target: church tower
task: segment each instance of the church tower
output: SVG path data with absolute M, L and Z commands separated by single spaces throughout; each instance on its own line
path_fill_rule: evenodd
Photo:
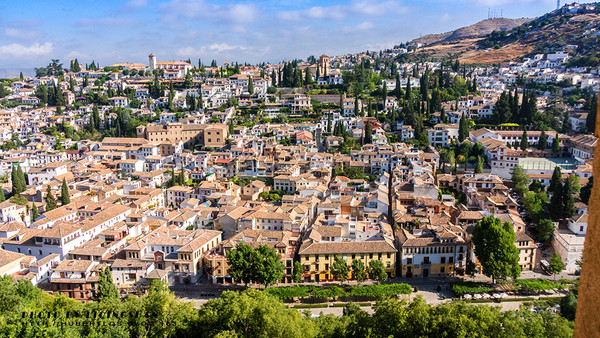
M 150 54 L 149 57 L 149 65 L 150 71 L 152 71 L 156 69 L 156 56 L 154 54 Z
M 329 57 L 326 55 L 322 55 L 319 59 L 319 64 L 321 72 L 321 76 L 325 76 L 329 75 Z

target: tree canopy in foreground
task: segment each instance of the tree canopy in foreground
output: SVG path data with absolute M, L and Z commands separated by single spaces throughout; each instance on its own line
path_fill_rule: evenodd
M 129 296 L 123 299 L 105 297 L 100 301 L 81 303 L 63 295 L 55 296 L 48 295 L 27 281 L 13 282 L 11 277 L 2 277 L 0 281 L 0 336 L 13 337 L 78 337 L 83 336 L 106 337 L 317 337 L 557 337 L 572 337 L 574 323 L 558 315 L 543 311 L 536 313 L 531 311 L 529 306 L 522 306 L 520 310 L 502 312 L 499 307 L 471 305 L 464 302 L 451 302 L 433 307 L 419 297 L 411 302 L 401 301 L 394 298 L 382 298 L 374 307 L 374 313 L 370 315 L 352 303 L 347 304 L 341 317 L 330 315 L 313 318 L 287 306 L 276 297 L 266 292 L 252 289 L 239 293 L 227 290 L 220 298 L 210 300 L 199 309 L 194 309 L 191 303 L 185 303 L 175 297 L 165 284 L 154 282 L 145 296 Z

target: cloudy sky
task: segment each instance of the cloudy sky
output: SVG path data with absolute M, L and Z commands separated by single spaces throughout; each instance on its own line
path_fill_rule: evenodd
M 332 1 L 328 0 L 231 1 L 205 0 L 140 0 L 120 1 L 26 0 L 0 1 L 0 68 L 21 68 L 47 65 L 51 58 L 60 58 L 66 65 L 71 58 L 77 58 L 83 64 L 95 60 L 103 65 L 119 62 L 134 62 L 147 63 L 147 55 L 152 52 L 157 55 L 158 61 L 191 59 L 194 64 L 200 58 L 206 63 L 215 58 L 218 62 L 233 61 L 254 63 L 285 60 L 323 54 L 334 55 L 367 50 L 378 50 L 431 33 L 439 33 L 465 26 L 486 19 L 490 8 L 508 18 L 536 17 L 556 8 L 556 0 L 421 0 L 417 1 L 373 0 Z

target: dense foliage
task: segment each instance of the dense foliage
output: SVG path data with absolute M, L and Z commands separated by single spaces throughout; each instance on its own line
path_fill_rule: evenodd
M 476 306 L 461 302 L 452 302 L 436 306 L 427 305 L 420 297 L 411 302 L 389 298 L 378 301 L 371 315 L 361 310 L 357 304 L 351 303 L 347 304 L 341 317 L 330 315 L 312 318 L 286 306 L 274 296 L 258 290 L 248 290 L 240 293 L 228 291 L 224 292 L 221 298 L 210 300 L 198 310 L 176 298 L 164 284 L 154 283 L 144 297 L 130 296 L 121 300 L 110 297 L 86 304 L 61 296 L 50 296 L 24 280 L 15 285 L 10 277 L 0 278 L 0 335 L 10 337 L 188 337 L 386 337 L 530 337 L 572 337 L 574 323 L 548 311 L 532 312 L 530 306 L 524 306 L 518 311 L 501 312 L 500 307 Z

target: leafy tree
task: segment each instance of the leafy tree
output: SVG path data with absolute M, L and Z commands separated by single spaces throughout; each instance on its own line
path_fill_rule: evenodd
M 229 250 L 226 254 L 229 267 L 229 273 L 236 283 L 243 283 L 247 285 L 255 280 L 255 272 L 252 267 L 252 255 L 254 251 L 252 247 L 243 243 L 238 243 L 234 249 Z
M 548 242 L 552 241 L 555 229 L 555 227 L 553 223 L 550 219 L 544 219 L 539 222 L 537 229 L 538 231 L 538 241 L 543 242 Z
M 283 271 L 284 267 L 281 261 L 281 256 L 275 250 L 270 248 L 265 245 L 262 245 L 255 249 L 243 243 L 238 243 L 234 249 L 227 251 L 227 257 L 229 266 L 229 273 L 238 284 L 242 282 L 246 284 L 256 282 L 268 286 L 273 284 L 283 278 Z
M 559 303 L 560 307 L 560 315 L 568 320 L 573 321 L 575 320 L 578 298 L 573 292 L 570 292 L 562 298 Z
M 352 270 L 352 278 L 356 280 L 358 284 L 360 284 L 365 280 L 367 276 L 367 272 L 363 261 L 358 259 L 354 259 L 351 266 Z
M 528 131 L 524 130 L 521 139 L 520 146 L 521 150 L 525 151 L 527 150 L 529 146 L 527 132 Z
M 543 191 L 544 191 L 544 187 L 541 182 L 537 180 L 533 180 L 529 186 L 529 191 L 537 193 Z
M 483 268 L 483 272 L 486 276 L 491 277 L 493 282 L 501 278 L 511 277 L 515 279 L 520 276 L 521 270 L 519 263 L 519 252 L 514 243 L 515 237 L 512 225 L 508 222 L 502 224 L 500 219 L 493 217 L 485 217 L 474 226 L 472 240 L 475 247 L 475 253 Z
M 284 266 L 281 260 L 281 255 L 274 250 L 265 245 L 261 245 L 256 249 L 254 251 L 253 260 L 253 264 L 256 270 L 256 282 L 266 286 L 270 286 L 283 279 L 283 274 Z
M 61 189 L 61 197 L 60 197 L 62 206 L 63 205 L 66 205 L 70 203 L 70 197 L 68 188 L 66 182 L 67 181 L 63 178 Z
M 369 263 L 369 268 L 368 272 L 370 278 L 375 280 L 381 283 L 386 281 L 388 277 L 384 264 L 379 260 L 371 260 Z
M 560 257 L 557 252 L 554 252 L 553 256 L 551 257 L 549 267 L 549 271 L 553 273 L 556 279 L 556 275 L 561 273 L 565 268 L 566 266 L 562 261 Z
M 522 166 L 518 165 L 513 167 L 511 171 L 511 178 L 515 192 L 520 196 L 523 197 L 528 187 L 530 182 L 530 178 L 525 172 Z
M 49 211 L 53 210 L 57 208 L 57 204 L 56 200 L 53 195 L 49 184 L 47 187 L 45 200 L 46 202 L 46 206 L 45 210 L 48 211 Z
M 295 283 L 300 283 L 302 280 L 302 266 L 300 262 L 296 261 L 293 266 L 292 279 Z
M 290 308 L 274 296 L 258 290 L 251 289 L 240 293 L 233 291 L 225 291 L 220 298 L 209 300 L 199 311 L 199 316 L 194 335 L 210 337 L 313 337 L 318 335 L 314 322 L 308 317 L 303 316 L 296 310 Z
M 348 274 L 350 269 L 346 261 L 346 260 L 339 256 L 336 256 L 332 265 L 330 269 L 334 279 L 339 281 L 344 282 L 348 279 Z
M 18 166 L 13 166 L 11 174 L 12 188 L 12 196 L 16 196 L 23 192 L 27 189 L 25 177 L 20 165 L 16 165 Z

